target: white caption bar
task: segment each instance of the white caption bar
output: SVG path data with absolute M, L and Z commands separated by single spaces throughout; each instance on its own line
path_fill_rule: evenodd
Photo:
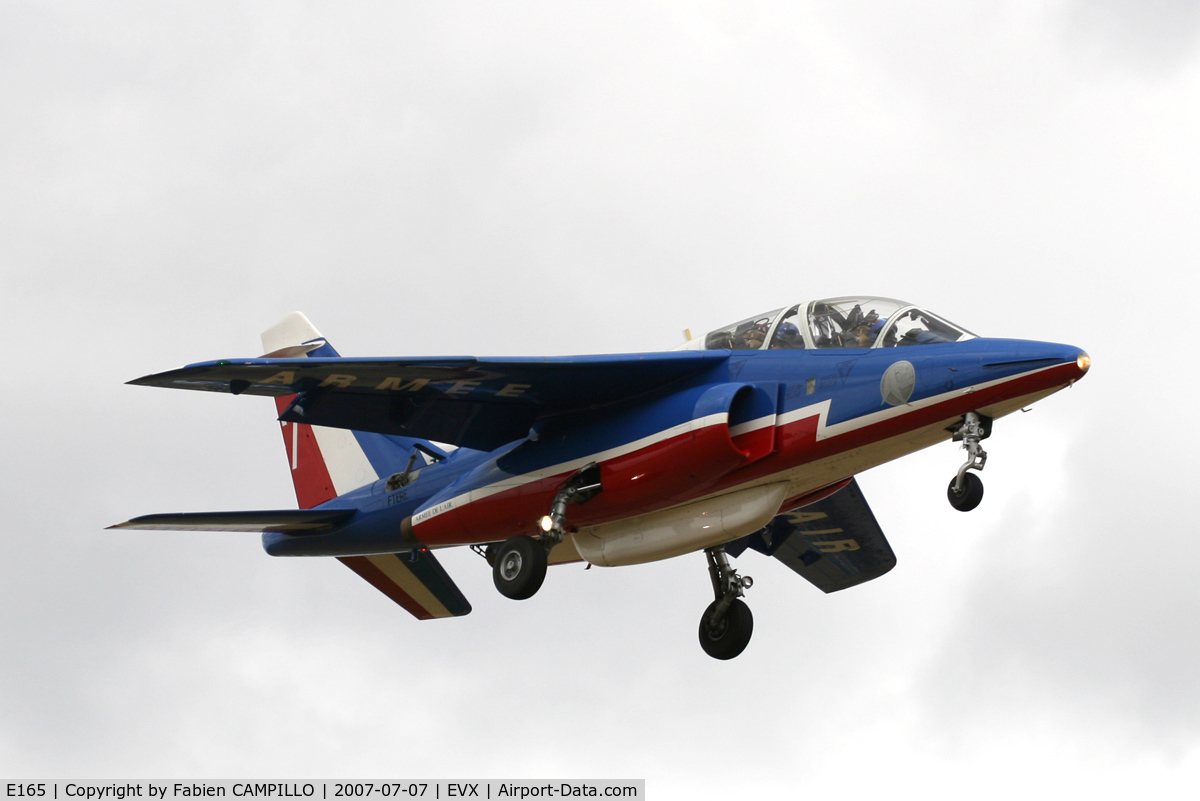
M 517 800 L 554 798 L 645 799 L 645 780 L 519 780 L 513 781 L 485 780 L 465 781 L 423 780 L 380 781 L 215 781 L 63 782 L 3 782 L 1 799 L 30 799 L 34 801 L 125 801 L 129 799 L 168 799 L 174 800 L 205 798 L 294 799 L 302 801 L 342 801 L 390 799 L 492 799 Z

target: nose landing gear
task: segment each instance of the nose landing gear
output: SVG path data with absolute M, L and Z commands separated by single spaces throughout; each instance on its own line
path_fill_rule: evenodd
M 751 577 L 741 577 L 731 565 L 723 547 L 705 549 L 711 579 L 716 599 L 705 609 L 699 627 L 699 638 L 702 649 L 710 656 L 717 659 L 726 660 L 736 657 L 747 647 L 753 631 L 753 618 L 750 608 L 740 599 L 753 584 Z
M 957 510 L 965 512 L 976 508 L 982 500 L 984 489 L 982 480 L 974 473 L 968 473 L 969 470 L 981 471 L 986 464 L 987 454 L 980 444 L 981 440 L 990 436 L 992 419 L 973 411 L 965 415 L 962 423 L 954 433 L 952 441 L 961 441 L 968 454 L 967 460 L 959 469 L 955 477 L 948 486 L 947 494 L 950 504 Z

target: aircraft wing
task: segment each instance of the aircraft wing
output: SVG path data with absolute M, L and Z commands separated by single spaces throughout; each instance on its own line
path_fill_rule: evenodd
M 579 357 L 478 359 L 470 357 L 388 359 L 330 358 L 239 359 L 204 362 L 132 380 L 129 384 L 269 396 L 298 396 L 279 418 L 285 421 L 422 438 L 472 448 L 490 450 L 525 436 L 534 420 L 541 415 L 599 407 L 638 397 L 708 370 L 729 358 L 729 351 L 678 351 L 674 352 Z
M 726 546 L 727 552 L 736 557 L 749 548 L 774 557 L 826 593 L 842 590 L 879 577 L 895 567 L 896 558 L 856 482 L 852 480 L 847 486 L 825 499 L 795 511 L 778 515 L 763 529 Z

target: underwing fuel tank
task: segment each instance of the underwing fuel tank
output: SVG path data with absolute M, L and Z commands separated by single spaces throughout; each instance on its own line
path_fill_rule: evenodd
M 788 493 L 788 483 L 773 483 L 742 490 L 620 521 L 582 528 L 571 535 L 579 554 L 589 563 L 602 566 L 630 565 L 659 560 L 718 545 L 754 532 L 766 525 L 778 512 Z

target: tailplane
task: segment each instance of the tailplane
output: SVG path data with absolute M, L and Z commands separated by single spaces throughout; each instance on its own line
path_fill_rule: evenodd
M 442 447 L 423 439 L 283 422 L 281 426 L 293 482 L 300 510 L 271 510 L 240 512 L 213 512 L 146 515 L 109 527 L 114 529 L 261 532 L 269 554 L 268 538 L 332 534 L 358 514 L 353 508 L 313 509 L 339 496 L 399 472 L 425 466 L 448 455 Z M 420 620 L 468 615 L 472 607 L 428 549 L 419 547 L 409 552 L 344 556 L 337 559 Z M 335 349 L 326 341 L 302 313 L 294 312 L 261 335 L 267 358 L 339 357 Z M 296 396 L 276 398 L 280 415 Z

